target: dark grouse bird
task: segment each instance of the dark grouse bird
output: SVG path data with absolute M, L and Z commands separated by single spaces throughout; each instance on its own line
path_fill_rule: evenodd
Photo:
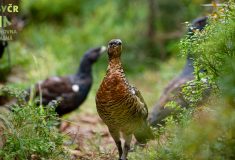
M 139 143 L 146 143 L 147 139 L 153 139 L 153 134 L 147 122 L 148 110 L 147 106 L 139 90 L 129 84 L 125 76 L 121 61 L 122 43 L 120 39 L 114 39 L 109 42 L 108 47 L 108 54 L 109 60 L 106 75 L 103 80 L 97 93 L 96 98 L 96 105 L 98 113 L 101 118 L 108 127 L 110 133 L 115 142 L 118 149 L 119 155 L 119 159 L 123 160 L 127 160 L 127 155 L 130 148 L 130 144 L 133 134 Z M 120 139 L 120 132 L 122 132 L 123 137 L 125 141 L 123 149 Z
M 157 103 L 154 107 L 150 115 L 150 120 L 149 118 L 150 123 L 152 126 L 156 126 L 160 124 L 164 124 L 164 119 L 168 116 L 174 113 L 174 111 L 172 108 L 166 107 L 165 106 L 168 102 L 173 101 L 174 101 L 178 104 L 183 107 L 188 107 L 190 103 L 186 100 L 185 100 L 181 92 L 182 88 L 183 85 L 190 81 L 194 79 L 194 74 L 193 76 L 194 68 L 193 64 L 194 62 L 193 57 L 189 54 L 188 53 L 187 60 L 187 61 L 183 70 L 180 75 L 172 80 L 165 89 Z M 188 33 L 190 37 L 194 34 L 195 30 L 197 30 L 201 31 L 206 26 L 208 17 L 202 17 L 197 19 L 196 19 L 192 22 L 192 26 L 189 28 L 189 32 Z
M 8 44 L 7 41 L 2 41 L 1 39 L 0 44 L 0 59 L 1 59 L 4 53 L 4 51 Z
M 4 41 L 0 40 L 0 59 L 1 59 L 4 53 L 5 49 L 6 48 L 8 44 L 7 41 Z M 8 102 L 8 98 L 4 96 L 1 96 L 0 94 L 0 106 L 3 105 L 7 102 Z
M 59 105 L 57 106 L 56 111 L 60 117 L 76 109 L 83 103 L 87 96 L 90 90 L 92 83 L 92 66 L 106 49 L 107 48 L 103 46 L 101 47 L 100 47 L 88 50 L 84 55 L 82 59 L 78 70 L 76 74 L 74 75 L 67 76 L 61 77 L 52 77 L 48 78 L 45 80 L 36 84 L 35 87 L 35 92 L 36 96 L 39 96 L 41 90 L 42 99 L 42 103 L 43 105 L 47 105 L 48 104 L 54 100 L 58 100 L 59 101 Z

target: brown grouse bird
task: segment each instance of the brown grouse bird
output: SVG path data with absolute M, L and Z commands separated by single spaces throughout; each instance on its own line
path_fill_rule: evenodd
M 147 122 L 148 110 L 147 106 L 139 90 L 129 84 L 125 76 L 123 68 L 121 62 L 120 58 L 122 50 L 122 43 L 120 39 L 114 39 L 109 42 L 108 47 L 108 53 L 109 61 L 107 70 L 106 75 L 103 80 L 97 93 L 96 98 L 96 105 L 98 113 L 101 118 L 108 127 L 109 131 L 115 142 L 118 149 L 119 155 L 119 160 L 126 160 L 128 152 L 130 148 L 130 144 L 133 134 L 139 143 L 146 143 L 146 140 L 153 138 L 153 134 Z M 122 148 L 120 137 L 120 132 L 122 132 L 125 141 L 124 148 Z
M 39 96 L 41 91 L 42 97 L 42 102 L 43 106 L 48 104 L 54 100 L 58 100 L 59 101 L 59 105 L 57 106 L 55 111 L 57 112 L 59 116 L 62 116 L 76 109 L 83 103 L 87 96 L 90 90 L 92 83 L 92 66 L 106 49 L 106 47 L 102 46 L 103 47 L 99 47 L 88 50 L 84 55 L 82 59 L 78 70 L 76 74 L 68 76 L 60 77 L 51 77 L 35 85 L 35 92 L 36 96 Z

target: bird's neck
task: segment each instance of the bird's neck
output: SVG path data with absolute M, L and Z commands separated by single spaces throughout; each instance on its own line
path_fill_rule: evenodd
M 119 57 L 117 58 L 115 58 L 109 59 L 108 67 L 107 72 L 115 72 L 119 71 L 123 73 L 124 75 L 123 70 L 123 69 L 121 61 Z
M 109 79 L 109 80 L 111 79 L 118 82 L 120 84 L 125 84 L 125 87 L 129 88 L 129 84 L 126 78 L 123 68 L 120 58 L 112 58 L 114 59 L 109 59 L 108 67 L 107 70 L 106 74 L 105 79 Z
M 194 61 L 192 56 L 189 55 L 187 58 L 187 61 L 182 73 L 184 75 L 186 75 L 193 74 L 194 70 L 194 66 L 193 65 Z
M 90 61 L 86 60 L 83 59 L 81 62 L 77 72 L 78 75 L 85 74 L 91 74 L 92 70 L 92 65 Z

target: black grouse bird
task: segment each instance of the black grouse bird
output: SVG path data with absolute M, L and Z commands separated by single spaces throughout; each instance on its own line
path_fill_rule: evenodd
M 5 49 L 6 48 L 8 44 L 7 41 L 4 41 L 0 40 L 0 59 L 1 59 L 4 53 Z M 8 100 L 8 98 L 0 95 L 0 105 L 1 105 L 5 104 Z
M 59 105 L 57 106 L 56 111 L 60 117 L 76 109 L 83 103 L 87 96 L 90 90 L 92 83 L 92 66 L 106 49 L 107 48 L 103 46 L 101 47 L 95 48 L 88 50 L 85 54 L 82 59 L 78 70 L 76 74 L 74 75 L 67 76 L 61 77 L 52 77 L 48 78 L 45 80 L 36 84 L 35 86 L 35 90 L 34 92 L 36 96 L 39 96 L 41 91 L 42 98 L 42 102 L 43 106 L 48 104 L 54 100 L 58 100 L 59 101 Z
M 4 53 L 4 51 L 8 44 L 7 41 L 2 41 L 1 39 L 0 44 L 0 59 L 1 59 Z
M 152 126 L 155 126 L 159 124 L 164 124 L 164 119 L 168 116 L 174 113 L 174 111 L 172 108 L 166 107 L 165 106 L 168 102 L 173 101 L 174 101 L 178 104 L 180 104 L 180 106 L 185 107 L 189 106 L 188 101 L 184 99 L 184 98 L 181 92 L 182 88 L 183 85 L 190 81 L 194 79 L 194 74 L 193 76 L 194 68 L 193 64 L 194 62 L 193 57 L 189 54 L 188 53 L 187 60 L 187 61 L 183 70 L 180 75 L 172 80 L 165 89 L 163 93 L 157 103 L 154 107 L 150 115 L 149 121 Z M 190 37 L 194 34 L 195 30 L 197 30 L 201 31 L 206 26 L 208 17 L 202 17 L 197 19 L 196 19 L 192 22 L 192 26 L 189 28 L 189 32 L 188 33 Z
M 108 47 L 108 53 L 109 61 L 107 70 L 106 75 L 103 80 L 97 93 L 96 98 L 96 105 L 98 113 L 104 122 L 108 127 L 110 133 L 116 144 L 119 154 L 119 159 L 123 160 L 127 160 L 127 155 L 130 148 L 130 144 L 133 134 L 139 143 L 146 143 L 147 140 L 153 138 L 153 134 L 151 129 L 147 121 L 148 109 L 146 104 L 139 90 L 135 87 L 131 86 L 125 76 L 124 71 L 122 67 L 121 61 L 122 43 L 120 39 L 114 39 L 109 42 Z M 121 143 L 120 136 L 120 132 L 121 132 L 125 141 L 123 149 Z

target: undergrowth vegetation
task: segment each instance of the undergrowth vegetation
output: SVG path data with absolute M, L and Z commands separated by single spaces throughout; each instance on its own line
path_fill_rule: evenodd
M 4 129 L 1 130 L 2 140 L 3 145 L 0 150 L 0 157 L 5 160 L 20 159 L 18 160 L 33 159 L 64 159 L 68 158 L 68 155 L 63 147 L 63 140 L 64 136 L 58 132 L 58 130 L 55 125 L 58 123 L 58 119 L 54 110 L 56 106 L 51 105 L 44 107 L 42 106 L 38 107 L 33 101 L 29 102 L 25 102 L 26 93 L 12 88 L 5 87 L 1 89 L 0 94 L 2 96 L 7 96 L 16 97 L 18 102 L 10 106 L 9 109 L 12 112 L 1 112 L 0 115 L 1 126 L 0 127 Z

